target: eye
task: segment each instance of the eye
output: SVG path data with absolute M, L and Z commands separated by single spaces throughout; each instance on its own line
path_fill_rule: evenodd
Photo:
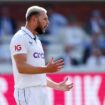
M 44 20 L 47 20 L 45 17 Z
M 48 20 L 48 18 L 44 18 L 44 20 Z

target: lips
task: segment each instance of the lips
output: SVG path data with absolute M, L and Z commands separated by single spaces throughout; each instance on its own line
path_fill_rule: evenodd
M 43 29 L 45 29 L 49 26 L 47 25 L 43 27 L 45 28 Z

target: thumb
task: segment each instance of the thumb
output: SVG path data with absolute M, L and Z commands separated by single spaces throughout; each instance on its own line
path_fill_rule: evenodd
M 54 58 L 53 57 L 51 58 L 49 63 L 54 63 Z
M 66 83 L 68 81 L 68 77 L 65 77 L 63 83 Z

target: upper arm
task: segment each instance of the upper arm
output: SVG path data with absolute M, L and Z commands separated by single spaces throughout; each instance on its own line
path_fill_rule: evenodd
M 13 37 L 13 38 L 10 45 L 11 56 L 13 57 L 17 66 L 18 68 L 20 64 L 20 66 L 25 63 L 27 59 L 28 45 L 26 38 L 25 38 L 21 35 L 20 35 L 18 36 Z
M 13 56 L 17 66 L 22 65 L 25 63 L 26 63 L 27 59 L 27 55 L 25 54 L 17 54 Z
M 10 47 L 11 55 L 14 56 L 12 55 L 23 54 L 27 54 L 28 50 L 28 44 L 26 38 L 21 35 L 18 36 L 18 35 L 14 37 L 13 38 L 11 42 Z

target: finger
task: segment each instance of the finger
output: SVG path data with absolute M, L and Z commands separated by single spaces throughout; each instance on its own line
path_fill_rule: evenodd
M 65 66 L 62 65 L 60 66 L 57 67 L 59 68 L 63 68 Z
M 68 87 L 69 89 L 73 88 L 73 85 Z
M 69 84 L 68 83 L 67 88 L 70 89 L 73 87 L 73 83 Z
M 66 86 L 73 86 L 73 83 L 69 84 Z
M 60 63 L 56 63 L 56 65 L 64 65 L 64 62 L 58 62 Z
M 69 77 L 67 75 L 64 79 L 63 83 L 66 83 L 68 81 Z
M 55 64 L 55 65 L 59 66 L 63 66 L 64 64 L 64 62 L 60 62 Z
M 58 66 L 58 69 L 61 69 L 65 66 Z
M 60 59 L 56 61 L 54 62 L 57 63 L 63 62 L 63 59 Z
M 50 61 L 50 63 L 53 63 L 54 62 L 54 58 L 52 57 Z
M 73 85 L 73 83 L 69 83 L 69 85 Z
M 73 84 L 74 83 L 69 84 L 72 86 Z
M 74 87 L 72 86 L 70 87 L 69 88 L 68 86 L 67 91 L 69 91 Z
M 63 67 L 62 68 L 58 68 L 57 71 L 60 71 Z

